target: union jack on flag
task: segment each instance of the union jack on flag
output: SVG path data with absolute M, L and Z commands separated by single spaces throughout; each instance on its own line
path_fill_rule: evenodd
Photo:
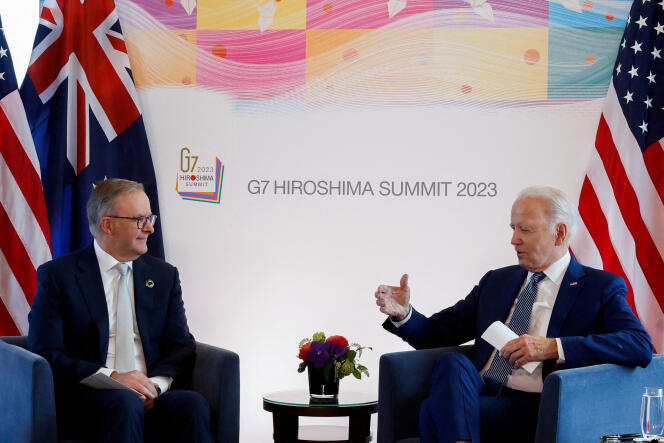
M 583 220 L 583 227 L 575 240 L 574 251 L 583 263 L 619 274 L 626 280 L 628 288 L 628 300 L 650 334 L 657 352 L 664 351 L 664 102 L 664 0 L 634 0 L 618 53 L 597 133 L 595 145 L 580 196 L 579 211 Z
M 42 180 L 48 213 L 54 258 L 87 245 L 93 240 L 88 229 L 85 206 L 95 182 L 108 177 L 125 178 L 143 183 L 155 214 L 159 212 L 156 180 L 147 138 L 130 69 L 126 47 L 115 6 L 114 0 L 46 0 L 43 4 L 28 71 L 20 90 L 41 165 Z M 149 253 L 160 257 L 164 256 L 160 226 L 156 226 L 155 232 L 148 240 Z

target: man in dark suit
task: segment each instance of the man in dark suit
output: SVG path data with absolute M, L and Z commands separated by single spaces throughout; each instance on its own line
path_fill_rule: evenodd
M 149 200 L 140 183 L 118 179 L 108 179 L 97 183 L 87 204 L 88 221 L 95 240 L 90 246 L 42 265 L 37 271 L 38 287 L 29 317 L 28 348 L 49 360 L 54 376 L 59 437 L 109 442 L 173 441 L 188 442 L 210 442 L 210 410 L 206 400 L 195 392 L 176 389 L 188 380 L 193 364 L 196 343 L 188 329 L 177 269 L 163 261 L 147 255 L 147 238 L 154 230 L 155 215 L 151 212 Z M 130 389 L 102 390 L 83 385 L 81 381 L 96 373 L 108 375 Z
M 511 213 L 512 244 L 515 248 L 519 265 L 489 271 L 464 300 L 427 318 L 411 307 L 407 275 L 403 276 L 398 287 L 381 285 L 375 293 L 381 312 L 389 315 L 383 326 L 418 349 L 457 345 L 475 339 L 473 359 L 457 353 L 443 354 L 437 361 L 431 375 L 430 396 L 421 404 L 419 425 L 422 442 L 439 442 L 534 441 L 539 401 L 544 379 L 552 370 L 604 363 L 647 366 L 652 357 L 652 344 L 649 336 L 626 302 L 626 287 L 623 279 L 607 272 L 582 266 L 570 255 L 568 247 L 577 225 L 577 211 L 564 192 L 548 187 L 532 187 L 521 191 L 513 205 Z M 518 336 L 498 351 L 479 337 L 495 321 L 505 322 Z M 527 362 L 540 362 L 532 374 L 522 368 Z

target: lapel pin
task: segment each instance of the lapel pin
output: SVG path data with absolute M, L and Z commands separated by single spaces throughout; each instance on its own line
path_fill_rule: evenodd
M 153 288 L 154 287 L 154 283 L 152 279 L 148 279 L 147 281 L 146 279 L 145 286 L 149 288 Z
M 576 280 L 575 282 L 571 282 L 570 285 L 571 286 L 576 286 L 577 284 Z

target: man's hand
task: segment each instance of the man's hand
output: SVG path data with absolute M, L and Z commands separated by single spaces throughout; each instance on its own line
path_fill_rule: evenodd
M 408 275 L 404 274 L 401 278 L 399 287 L 384 285 L 380 285 L 375 293 L 376 303 L 380 308 L 380 312 L 391 316 L 395 321 L 401 321 L 405 319 L 408 314 L 410 305 L 409 301 L 410 297 L 410 290 L 408 286 Z
M 150 400 L 147 399 L 143 400 L 144 411 L 146 412 L 151 410 L 154 406 L 154 400 Z
M 136 370 L 125 373 L 113 372 L 110 377 L 126 386 L 138 392 L 143 396 L 142 400 L 147 411 L 148 404 L 149 402 L 151 408 L 152 401 L 158 396 L 156 385 L 144 374 Z
M 538 337 L 524 334 L 519 337 L 508 342 L 505 345 L 500 351 L 500 355 L 508 360 L 516 369 L 531 361 L 542 361 L 550 359 L 558 359 L 558 354 L 556 340 L 552 338 Z
M 149 411 L 149 410 L 153 409 L 154 405 L 154 399 L 148 399 L 144 397 L 142 399 L 145 412 Z M 154 386 L 157 391 L 157 395 L 160 395 L 160 389 L 158 385 L 159 384 L 153 383 Z

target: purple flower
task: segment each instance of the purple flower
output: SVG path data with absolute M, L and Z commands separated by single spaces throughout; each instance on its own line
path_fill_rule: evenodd
M 311 347 L 306 356 L 306 361 L 313 363 L 314 368 L 322 368 L 327 362 L 330 358 L 329 352 L 330 344 L 326 342 L 327 343 L 321 343 L 315 341 L 311 343 Z
M 347 352 L 347 347 L 344 347 L 334 342 L 331 346 L 330 350 L 332 355 L 333 360 L 336 360 Z

